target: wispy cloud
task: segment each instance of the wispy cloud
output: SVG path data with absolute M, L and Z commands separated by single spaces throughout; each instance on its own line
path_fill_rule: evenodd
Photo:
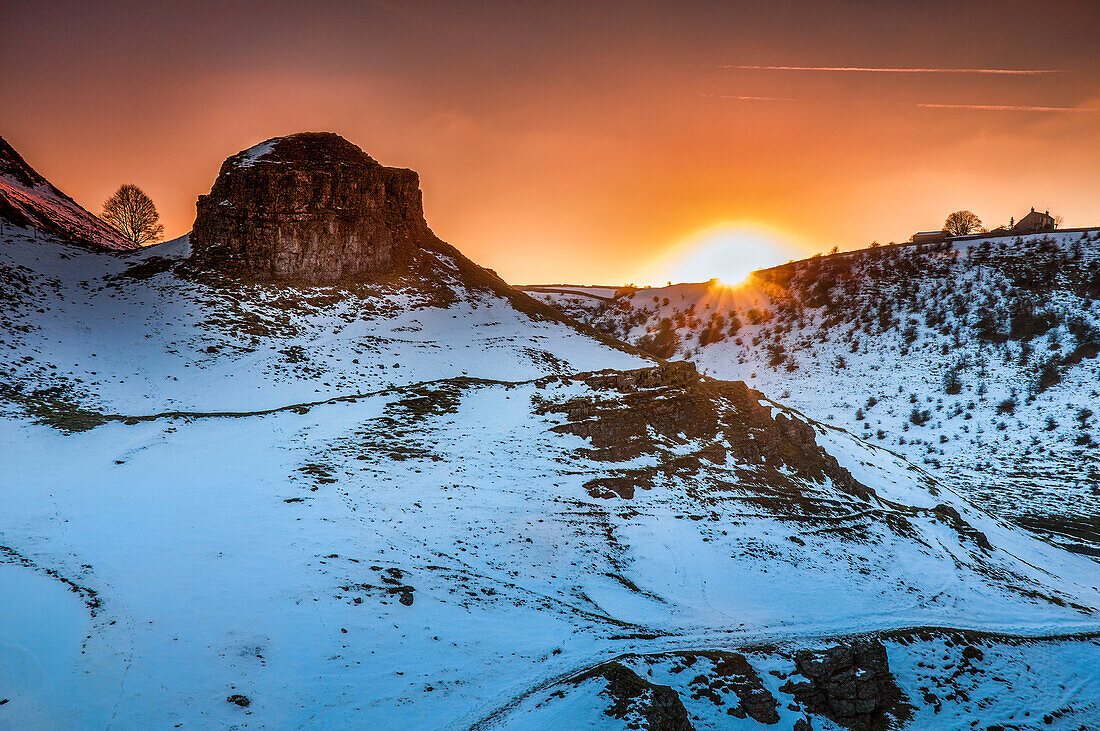
M 724 94 L 702 93 L 701 96 L 711 98 L 745 101 L 778 101 L 791 102 L 798 101 L 798 99 L 790 97 L 754 96 L 728 95 Z
M 879 73 L 960 74 L 1019 75 L 1035 75 L 1069 73 L 1066 69 L 1002 69 L 980 68 L 906 68 L 884 67 L 841 67 L 746 65 L 723 65 L 719 68 L 738 70 L 798 71 L 809 72 Z
M 1010 112 L 1047 112 L 1096 113 L 1100 112 L 1100 107 L 1071 107 L 1027 105 L 958 104 L 906 102 L 850 101 L 846 104 L 901 106 L 915 108 L 953 110 L 989 111 Z M 813 100 L 804 100 L 792 97 L 754 96 L 705 93 L 700 96 L 711 98 L 736 101 L 757 102 L 782 102 L 815 101 Z
M 920 108 L 992 111 L 1029 112 L 1100 112 L 1100 108 L 1080 107 L 1062 107 L 1019 105 L 995 105 L 916 103 L 911 105 Z

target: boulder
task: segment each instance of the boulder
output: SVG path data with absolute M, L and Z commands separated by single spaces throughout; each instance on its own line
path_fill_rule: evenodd
M 903 720 L 908 717 L 909 707 L 889 668 L 885 647 L 876 640 L 858 640 L 821 651 L 800 651 L 795 658 L 797 672 L 806 678 L 806 682 L 790 682 L 781 689 L 791 694 L 809 711 L 826 717 L 843 727 L 857 731 L 882 731 L 890 727 L 894 720 Z
M 606 693 L 614 703 L 605 713 L 610 716 L 621 719 L 644 719 L 646 729 L 650 731 L 694 731 L 689 716 L 677 692 L 670 687 L 651 683 L 620 663 L 612 661 L 601 665 L 575 678 L 573 682 L 578 683 L 598 677 L 607 682 Z

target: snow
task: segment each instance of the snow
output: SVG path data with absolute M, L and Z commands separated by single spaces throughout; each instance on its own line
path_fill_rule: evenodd
M 1096 415 L 1080 420 L 1085 409 L 1100 413 L 1100 359 L 1086 356 L 1073 364 L 1070 354 L 1088 339 L 1079 323 L 1100 329 L 1100 307 L 1088 288 L 1068 281 L 1065 273 L 1077 270 L 1082 282 L 1100 265 L 1100 230 L 959 241 L 943 252 L 903 246 L 848 253 L 793 264 L 798 272 L 829 272 L 830 263 L 850 263 L 857 278 L 850 293 L 832 298 L 841 308 L 889 308 L 893 321 L 883 333 L 857 313 L 803 303 L 802 315 L 790 322 L 776 322 L 775 288 L 758 278 L 738 288 L 702 284 L 680 284 L 619 295 L 611 304 L 587 298 L 568 298 L 532 292 L 579 319 L 635 344 L 668 317 L 681 341 L 675 357 L 694 361 L 701 371 L 720 379 L 743 380 L 772 397 L 876 445 L 891 448 L 983 507 L 1076 550 L 1100 554 L 1100 454 L 1095 445 Z M 975 334 L 980 318 L 989 313 L 1000 327 L 1008 329 L 1008 308 L 1023 290 L 1014 284 L 1021 268 L 1038 273 L 1054 261 L 1060 273 L 1047 275 L 1053 287 L 1033 295 L 1039 308 L 1059 313 L 1060 325 L 1030 341 L 988 342 Z M 1038 367 L 1050 359 L 1062 360 L 1061 381 L 1035 394 Z M 904 266 L 911 261 L 915 271 L 910 282 L 884 282 L 879 266 Z M 725 318 L 717 341 L 703 344 L 699 340 L 715 314 Z M 944 378 L 953 368 L 960 370 L 961 388 L 958 394 L 945 393 Z M 840 290 L 850 286 L 842 274 L 825 282 Z M 913 409 L 930 414 L 926 424 L 912 423 Z M 947 312 L 943 324 L 928 319 L 941 308 Z M 811 292 L 799 288 L 794 295 L 809 300 Z M 734 333 L 727 331 L 735 315 L 740 326 Z M 1009 399 L 1015 399 L 1011 414 L 1001 407 Z M 899 256 L 886 265 L 875 257 Z M 753 323 L 752 309 L 766 319 Z M 837 323 L 836 316 L 855 315 Z
M 243 151 L 234 157 L 236 166 L 244 168 L 253 166 L 258 161 L 273 151 L 273 146 L 272 141 L 265 141 Z
M 432 306 L 416 288 L 307 288 L 252 285 L 226 290 L 176 276 L 170 268 L 188 251 L 185 238 L 120 258 L 17 237 L 0 246 L 0 266 L 14 293 L 4 309 L 0 415 L 0 543 L 26 559 L 0 563 L 0 626 L 0 670 L 18 679 L 0 713 L 0 727 L 323 727 L 430 728 L 577 726 L 615 728 L 616 721 L 594 711 L 600 688 L 590 683 L 536 713 L 526 705 L 564 677 L 617 656 L 768 642 L 803 644 L 842 634 L 932 625 L 978 629 L 1028 637 L 1100 630 L 1096 565 L 991 517 L 896 455 L 814 421 L 820 444 L 881 497 L 863 502 L 829 484 L 800 480 L 797 500 L 763 506 L 737 455 L 692 474 L 672 474 L 629 500 L 592 498 L 584 483 L 707 446 L 663 443 L 632 461 L 598 461 L 585 454 L 586 440 L 552 429 L 566 417 L 539 407 L 580 398 L 624 405 L 621 396 L 557 374 L 647 366 L 648 361 L 592 340 L 563 322 L 534 321 L 487 293 L 464 291 L 447 307 Z M 947 503 L 990 539 L 988 551 L 928 509 Z M 1093 649 L 1067 641 L 1064 662 L 1087 662 Z M 1065 689 L 1070 703 L 1092 703 L 1094 684 Z M 61 579 L 97 592 L 95 611 Z M 1032 656 L 1022 650 L 1004 661 L 1018 670 Z M 917 674 L 898 658 L 906 683 Z M 226 701 L 239 693 L 248 707 Z

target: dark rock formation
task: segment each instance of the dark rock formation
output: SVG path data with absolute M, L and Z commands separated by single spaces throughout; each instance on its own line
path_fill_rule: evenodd
M 425 222 L 417 174 L 409 169 L 384 167 L 353 144 L 333 133 L 300 133 L 267 141 L 226 159 L 209 194 L 199 197 L 196 220 L 190 238 L 192 255 L 176 272 L 211 282 L 237 280 L 285 283 L 289 286 L 335 283 L 374 285 L 398 284 L 419 287 L 425 305 L 446 306 L 470 291 L 492 292 L 532 319 L 563 322 L 613 348 L 637 353 L 635 349 L 565 316 L 553 308 L 512 288 L 492 271 L 479 266 L 433 234 Z
M 695 731 L 687 712 L 678 694 L 671 687 L 650 683 L 619 662 L 610 662 L 599 666 L 577 677 L 573 682 L 578 683 L 597 677 L 603 678 L 607 683 L 607 693 L 615 703 L 606 711 L 607 715 L 618 718 L 640 717 L 646 721 L 645 728 L 651 731 Z
M 864 500 L 873 494 L 816 443 L 814 428 L 808 423 L 780 412 L 772 416 L 772 407 L 760 403 L 764 396 L 740 381 L 723 381 L 701 376 L 690 362 L 678 361 L 644 369 L 588 373 L 574 376 L 595 390 L 611 392 L 607 400 L 587 395 L 562 403 L 541 403 L 539 411 L 564 413 L 568 421 L 553 429 L 589 439 L 593 447 L 586 456 L 601 460 L 622 461 L 660 450 L 652 435 L 664 440 L 698 439 L 708 445 L 695 454 L 678 456 L 674 466 L 689 473 L 698 468 L 703 460 L 718 464 L 726 461 L 726 444 L 730 445 L 735 460 L 758 467 L 744 476 L 746 481 L 762 481 L 772 487 L 793 484 L 790 473 L 820 483 L 828 479 L 837 487 Z M 633 497 L 635 478 L 605 478 L 589 487 L 593 490 L 608 490 L 625 498 Z
M 383 166 L 356 146 L 333 133 L 303 133 L 269 140 L 225 160 L 209 195 L 200 196 L 191 241 L 193 258 L 207 266 L 215 266 L 238 276 L 261 280 L 285 280 L 315 283 L 348 280 L 384 280 L 404 273 L 413 265 L 417 249 L 437 242 L 424 220 L 418 175 L 411 170 Z
M 727 710 L 728 715 L 740 718 L 748 717 L 763 724 L 774 724 L 779 722 L 778 701 L 764 686 L 759 675 L 743 655 L 731 652 L 714 651 L 698 654 L 712 663 L 712 672 L 696 675 L 691 682 L 693 697 L 698 698 L 708 697 L 719 706 L 723 703 L 721 693 L 734 693 L 740 704 Z M 683 658 L 694 658 L 695 654 L 687 653 Z
M 878 640 L 859 640 L 818 652 L 802 651 L 797 654 L 795 660 L 797 672 L 806 678 L 807 682 L 789 682 L 782 689 L 792 694 L 808 711 L 825 716 L 843 727 L 857 731 L 885 731 L 895 720 L 902 721 L 909 716 L 909 707 L 889 668 L 886 650 Z
M 21 227 L 30 227 L 78 245 L 97 250 L 128 250 L 139 247 L 124 238 L 102 220 L 85 209 L 53 185 L 29 165 L 10 144 L 0 137 L 0 220 Z
M 947 504 L 938 504 L 930 510 L 933 515 L 953 528 L 962 538 L 971 540 L 981 548 L 991 552 L 993 548 L 986 535 L 963 520 L 958 510 Z

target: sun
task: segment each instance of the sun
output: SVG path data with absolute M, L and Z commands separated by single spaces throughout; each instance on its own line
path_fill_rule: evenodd
M 705 281 L 716 278 L 724 284 L 733 286 L 741 283 L 754 271 L 783 263 L 794 258 L 800 258 L 805 255 L 792 237 L 776 229 L 759 224 L 727 223 L 711 227 L 684 239 L 648 267 L 639 279 L 655 284 Z

